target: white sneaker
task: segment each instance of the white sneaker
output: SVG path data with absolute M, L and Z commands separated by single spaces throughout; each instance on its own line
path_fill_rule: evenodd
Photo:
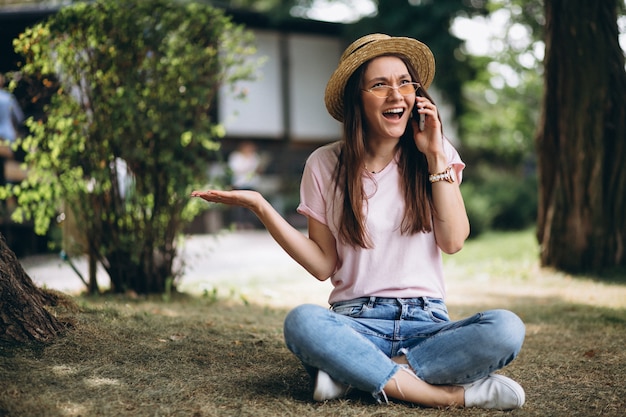
M 349 386 L 339 383 L 334 380 L 325 372 L 321 370 L 319 370 L 316 378 L 313 396 L 314 400 L 320 402 L 340 398 L 346 395 L 349 390 Z
M 521 408 L 525 401 L 525 394 L 523 389 L 518 383 L 507 377 L 496 374 L 490 374 L 490 375 L 472 383 L 460 385 L 465 388 L 465 407 L 477 407 L 487 409 L 512 410 L 512 409 Z

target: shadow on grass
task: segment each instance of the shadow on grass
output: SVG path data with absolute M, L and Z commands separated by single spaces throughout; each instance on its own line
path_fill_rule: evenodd
M 598 274 L 593 275 L 583 274 L 575 274 L 571 275 L 575 278 L 588 279 L 598 282 L 609 284 L 626 285 L 626 268 L 620 267 L 618 268 L 613 268 Z
M 168 303 L 111 298 L 99 299 L 78 299 L 82 309 L 76 316 L 77 328 L 68 335 L 45 347 L 0 347 L 0 416 L 284 416 L 402 416 L 415 413 L 428 416 L 485 416 L 485 410 L 431 410 L 398 403 L 377 406 L 368 394 L 355 393 L 344 400 L 318 404 L 312 401 L 308 375 L 284 345 L 281 324 L 287 310 L 181 296 Z M 502 372 L 520 381 L 527 391 L 527 404 L 521 409 L 506 414 L 518 416 L 622 416 L 626 407 L 626 351 L 626 309 L 609 309 L 565 302 L 559 298 L 521 297 L 503 297 L 498 304 L 449 306 L 456 318 L 489 308 L 506 307 L 518 313 L 527 324 L 527 337 L 521 355 Z M 496 410 L 487 415 L 501 415 Z

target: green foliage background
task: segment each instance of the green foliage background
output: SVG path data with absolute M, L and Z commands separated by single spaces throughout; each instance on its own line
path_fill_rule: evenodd
M 504 33 L 498 38 L 492 40 L 492 52 L 487 56 L 468 56 L 469 63 L 477 70 L 474 77 L 463 82 L 464 110 L 459 119 L 459 133 L 462 144 L 462 154 L 469 167 L 462 189 L 474 236 L 490 229 L 510 230 L 524 228 L 534 224 L 536 220 L 538 201 L 536 163 L 534 140 L 540 117 L 540 105 L 543 92 L 543 0 L 492 0 L 486 6 L 491 17 L 498 13 L 503 23 Z
M 192 189 L 205 185 L 208 179 L 205 165 L 219 147 L 216 140 L 224 135 L 223 128 L 215 122 L 214 100 L 219 87 L 253 77 L 254 67 L 247 59 L 255 51 L 252 34 L 233 22 L 218 9 L 188 1 L 148 0 L 97 1 L 77 4 L 62 9 L 47 21 L 30 28 L 15 41 L 15 50 L 24 56 L 24 64 L 16 77 L 56 90 L 45 110 L 45 118 L 27 122 L 31 133 L 20 145 L 28 152 L 26 163 L 32 167 L 28 179 L 16 186 L 8 186 L 3 192 L 17 195 L 19 206 L 14 215 L 17 220 L 34 220 L 37 233 L 45 233 L 56 214 L 63 208 L 77 218 L 77 244 L 106 269 L 111 280 L 111 289 L 116 292 L 131 290 L 141 293 L 162 292 L 172 286 L 176 273 L 173 269 L 178 234 L 200 209 L 188 198 Z

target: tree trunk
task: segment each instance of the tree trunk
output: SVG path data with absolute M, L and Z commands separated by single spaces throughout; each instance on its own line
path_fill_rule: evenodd
M 626 160 L 626 73 L 624 69 L 624 56 L 618 42 L 617 11 L 617 0 L 545 0 L 546 31 L 545 90 L 542 119 L 537 137 L 537 145 L 539 168 L 539 201 L 537 234 L 541 249 L 541 264 L 569 272 L 599 272 L 616 267 L 626 267 L 626 170 L 623 165 Z
M 49 342 L 62 333 L 67 327 L 68 323 L 61 320 L 47 310 L 45 306 L 56 306 L 60 304 L 71 306 L 71 302 L 60 294 L 42 290 L 34 285 L 31 279 L 24 271 L 16 256 L 6 244 L 4 236 L 0 233 L 0 342 L 17 342 L 21 343 L 29 341 Z

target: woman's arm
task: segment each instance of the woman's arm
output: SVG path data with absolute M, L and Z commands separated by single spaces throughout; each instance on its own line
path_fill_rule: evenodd
M 326 280 L 334 272 L 337 261 L 337 256 L 335 240 L 327 226 L 313 219 L 308 218 L 308 226 L 309 236 L 307 237 L 288 223 L 271 205 L 261 194 L 255 191 L 243 190 L 226 191 L 211 190 L 207 191 L 193 191 L 191 197 L 199 197 L 209 202 L 240 206 L 250 209 L 260 220 L 278 244 L 297 262 L 320 281 Z
M 435 237 L 438 245 L 444 252 L 450 254 L 455 253 L 462 249 L 465 241 L 469 235 L 470 227 L 464 203 L 456 173 L 452 169 L 453 182 L 443 181 L 438 181 L 432 184 L 432 194 L 434 211 L 433 216 Z M 436 106 L 424 97 L 415 97 L 419 112 L 427 115 L 424 131 L 418 131 L 415 120 L 410 121 L 413 123 L 414 139 L 417 147 L 426 157 L 430 174 L 435 174 L 443 172 L 448 168 L 449 162 L 443 147 L 443 137 L 441 129 L 441 124 Z
M 450 172 L 455 182 L 439 181 L 432 183 L 432 195 L 434 211 L 433 216 L 435 238 L 442 251 L 449 254 L 455 253 L 462 249 L 465 241 L 469 235 L 470 227 L 463 199 L 454 168 Z M 434 173 L 444 172 L 447 168 L 447 161 L 444 156 L 443 162 L 436 162 L 437 158 L 433 158 L 429 162 L 429 172 Z

